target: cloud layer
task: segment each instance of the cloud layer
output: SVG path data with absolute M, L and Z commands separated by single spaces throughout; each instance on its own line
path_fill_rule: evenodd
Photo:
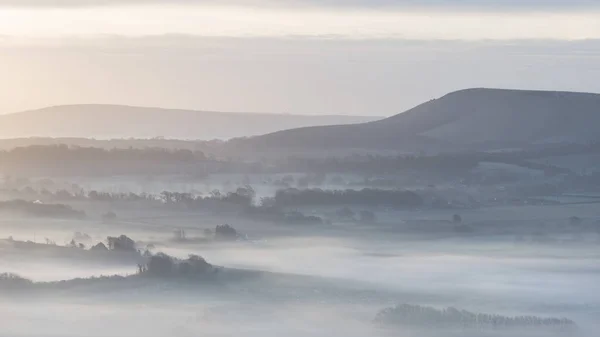
M 107 103 L 207 110 L 322 114 L 391 115 L 452 91 L 472 87 L 491 87 L 600 92 L 600 41 L 501 42 L 366 40 L 200 38 L 180 36 L 170 36 L 159 38 L 84 39 L 54 44 L 49 47 L 0 47 L 0 72 L 6 80 L 0 83 L 0 90 L 4 95 L 0 103 L 0 113 L 30 109 L 53 105 L 85 103 Z
M 386 39 L 477 40 L 559 39 L 563 40 L 600 39 L 600 12 L 531 13 L 527 12 L 508 13 L 474 12 L 415 11 L 368 9 L 359 10 L 347 9 L 292 10 L 238 7 L 172 6 L 127 6 L 119 7 L 55 9 L 34 10 L 28 9 L 0 9 L 0 32 L 7 36 L 24 38 L 31 37 L 47 38 L 66 37 L 92 37 L 114 35 L 139 37 L 153 35 L 176 34 L 221 37 L 278 37 L 301 36 L 354 39 Z
M 37 7 L 75 7 L 98 6 L 127 5 L 154 4 L 182 4 L 205 5 L 234 5 L 249 6 L 294 7 L 302 6 L 317 7 L 362 7 L 375 8 L 379 7 L 418 8 L 430 8 L 463 9 L 467 8 L 476 9 L 554 9 L 577 8 L 600 8 L 597 0 L 472 0 L 463 0 L 459 1 L 449 0 L 0 0 L 0 6 Z

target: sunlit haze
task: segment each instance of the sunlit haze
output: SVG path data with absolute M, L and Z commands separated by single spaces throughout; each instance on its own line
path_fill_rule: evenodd
M 97 37 L 109 35 L 117 35 L 133 37 L 170 34 L 229 37 L 282 37 L 297 36 L 354 39 L 392 38 L 413 39 L 471 40 L 552 39 L 562 39 L 571 40 L 600 38 L 600 13 L 579 11 L 562 13 L 546 12 L 443 12 L 439 10 L 391 9 L 387 10 L 374 8 L 361 9 L 349 8 L 336 9 L 326 8 L 262 9 L 255 7 L 232 7 L 169 5 L 143 5 L 75 8 L 11 9 L 5 8 L 0 11 L 0 31 L 12 38 L 73 37 Z
M 192 337 L 599 337 L 600 321 L 600 0 L 0 0 L 0 337 Z
M 600 86 L 596 80 L 600 63 L 597 59 L 598 46 L 594 39 L 600 38 L 600 13 L 594 4 L 582 1 L 565 5 L 558 2 L 486 2 L 483 6 L 472 0 L 457 7 L 444 1 L 415 4 L 408 1 L 354 2 L 320 1 L 306 2 L 227 2 L 93 1 L 48 1 L 0 1 L 0 69 L 2 73 L 0 114 L 61 104 L 105 103 L 223 111 L 315 114 L 391 115 L 446 92 L 467 87 L 515 87 L 597 92 Z M 588 69 L 574 78 L 569 72 L 584 64 Z M 533 55 L 542 57 L 532 63 Z

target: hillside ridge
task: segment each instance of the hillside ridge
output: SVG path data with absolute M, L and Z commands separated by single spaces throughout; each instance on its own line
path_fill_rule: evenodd
M 346 148 L 415 151 L 427 150 L 438 151 L 470 148 L 485 150 L 514 146 L 522 147 L 550 143 L 575 143 L 600 141 L 600 135 L 593 126 L 600 122 L 600 94 L 557 91 L 470 88 L 449 93 L 439 98 L 430 100 L 406 111 L 381 120 L 344 126 L 310 127 L 275 132 L 267 135 L 255 137 L 248 144 L 258 149 L 275 146 L 282 147 L 311 148 Z
M 207 140 L 254 136 L 287 129 L 307 126 L 360 123 L 383 118 L 374 116 L 319 115 L 304 115 L 260 113 L 225 112 L 144 107 L 104 104 L 79 104 L 75 105 L 60 105 L 40 109 L 0 115 L 0 138 L 50 137 L 55 138 L 97 138 L 101 139 L 124 138 L 152 138 L 161 137 L 177 139 Z

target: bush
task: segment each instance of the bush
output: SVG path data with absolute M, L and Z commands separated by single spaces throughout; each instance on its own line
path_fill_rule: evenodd
M 124 235 L 122 235 L 118 237 L 107 237 L 108 247 L 109 250 L 119 251 L 132 252 L 137 252 L 136 248 L 135 243 L 132 239 Z
M 237 231 L 231 226 L 227 224 L 223 224 L 225 225 L 217 225 L 215 229 L 215 239 L 220 240 L 235 240 L 237 239 L 239 235 Z
M 91 251 L 107 251 L 109 250 L 104 243 L 101 242 L 90 248 Z
M 147 266 L 138 266 L 140 273 L 147 274 L 152 276 L 167 277 L 194 277 L 207 275 L 216 269 L 203 258 L 197 255 L 189 255 L 188 259 L 184 260 L 179 260 L 163 253 L 158 253 L 155 255 L 150 256 L 148 261 Z
M 158 254 L 151 256 L 148 262 L 147 267 L 147 272 L 152 275 L 159 276 L 171 276 L 175 270 L 175 264 L 174 259 L 167 255 L 163 253 L 158 253 Z
M 212 265 L 207 262 L 204 258 L 197 255 L 189 255 L 188 259 L 179 263 L 178 269 L 180 274 L 187 275 L 191 275 L 202 274 L 208 271 L 212 268 Z

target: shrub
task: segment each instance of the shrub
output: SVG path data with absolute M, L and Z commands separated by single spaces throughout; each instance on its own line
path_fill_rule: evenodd
M 122 235 L 118 237 L 107 237 L 108 247 L 109 250 L 120 251 L 134 252 L 138 250 L 136 250 L 135 242 L 130 238 L 124 235 Z
M 235 240 L 237 239 L 239 235 L 236 229 L 235 229 L 231 226 L 227 224 L 222 224 L 224 225 L 217 225 L 215 229 L 215 239 L 222 240 Z
M 206 275 L 213 271 L 214 267 L 203 258 L 197 255 L 189 255 L 188 259 L 184 260 L 179 260 L 163 253 L 157 253 L 157 254 L 150 256 L 148 261 L 147 266 L 138 266 L 139 273 L 146 274 L 153 276 L 166 277 L 194 277 Z
M 90 248 L 91 251 L 107 251 L 109 250 L 104 243 L 101 242 Z
M 155 255 L 151 256 L 148 262 L 147 267 L 147 272 L 152 275 L 159 276 L 171 276 L 175 269 L 175 264 L 174 259 L 167 255 L 163 253 L 158 253 Z

